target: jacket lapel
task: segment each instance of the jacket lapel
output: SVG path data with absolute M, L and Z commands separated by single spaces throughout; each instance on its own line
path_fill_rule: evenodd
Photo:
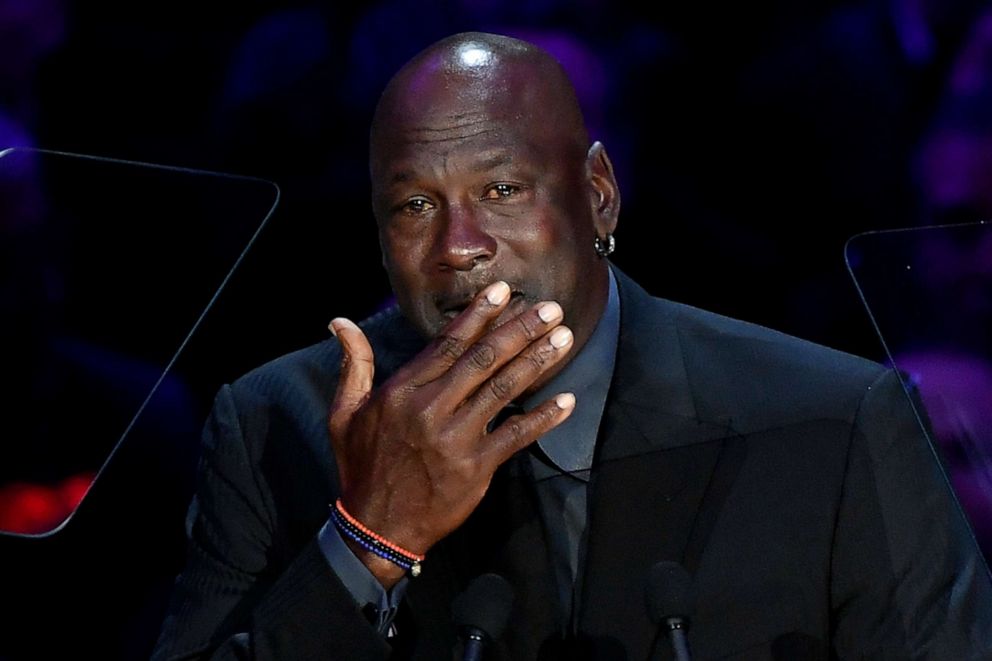
M 710 388 L 712 384 L 691 382 L 677 322 L 678 305 L 654 299 L 615 268 L 621 299 L 621 319 L 616 366 L 601 425 L 589 498 L 589 514 L 580 605 L 578 643 L 566 652 L 569 659 L 647 659 L 656 632 L 644 605 L 644 582 L 651 566 L 662 559 L 680 562 L 692 573 L 698 565 L 709 535 L 746 452 L 743 438 L 708 408 L 711 397 L 698 397 L 696 388 Z M 562 659 L 554 577 L 533 486 L 523 465 L 527 458 L 522 452 L 500 468 L 480 506 L 462 527 L 432 550 L 423 575 L 411 584 L 406 597 L 418 636 L 414 658 L 448 658 L 457 636 L 450 622 L 450 602 L 473 577 L 489 571 L 503 575 L 518 589 L 508 630 L 491 651 L 496 659 Z
M 483 500 L 464 525 L 431 551 L 423 573 L 410 587 L 406 598 L 415 616 L 421 653 L 414 658 L 437 659 L 441 651 L 454 649 L 457 636 L 451 624 L 450 603 L 472 578 L 487 572 L 497 573 L 507 579 L 517 590 L 508 626 L 502 638 L 494 643 L 489 658 L 510 659 L 536 659 L 544 642 L 558 637 L 556 595 L 553 574 L 532 483 L 524 468 L 527 457 L 520 452 L 498 470 Z
M 472 578 L 487 572 L 499 573 L 517 588 L 513 610 L 504 636 L 493 644 L 487 658 L 514 659 L 534 659 L 544 641 L 558 636 L 558 629 L 554 578 L 532 481 L 526 468 L 527 456 L 523 451 L 512 458 L 497 470 L 482 502 L 463 525 L 429 551 L 421 576 L 411 580 L 396 624 L 402 639 L 397 641 L 395 657 L 434 661 L 451 656 L 457 645 L 457 632 L 451 621 L 450 604 Z M 401 315 L 392 310 L 383 315 L 391 326 L 375 350 L 377 386 L 424 347 L 424 342 Z
M 621 324 L 615 373 L 601 426 L 589 502 L 589 519 L 579 629 L 589 659 L 647 659 L 656 628 L 648 617 L 643 595 L 650 566 L 661 560 L 677 561 L 691 572 L 697 567 L 707 538 L 743 458 L 745 444 L 727 425 L 700 419 L 683 356 L 675 305 L 657 302 L 621 273 L 616 272 L 621 295 Z

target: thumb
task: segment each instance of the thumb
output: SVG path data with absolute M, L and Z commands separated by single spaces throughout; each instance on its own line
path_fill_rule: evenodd
M 343 438 L 356 411 L 365 403 L 371 393 L 374 371 L 374 364 L 372 348 L 362 330 L 347 318 L 336 318 L 330 322 L 329 328 L 339 341 L 343 351 L 339 381 L 335 396 L 330 408 L 329 426 L 332 442 L 336 443 Z

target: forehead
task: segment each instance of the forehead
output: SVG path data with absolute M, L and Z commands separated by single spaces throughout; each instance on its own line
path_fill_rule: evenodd
M 564 161 L 555 157 L 557 147 L 551 142 L 541 139 L 541 133 L 523 122 L 487 117 L 460 117 L 444 118 L 433 125 L 411 123 L 392 129 L 374 151 L 373 172 L 380 184 L 401 182 L 417 176 L 485 173 L 500 169 L 516 170 L 554 167 Z
M 560 121 L 561 102 L 531 67 L 519 66 L 480 67 L 469 70 L 450 71 L 442 67 L 424 66 L 410 72 L 385 95 L 377 114 L 371 147 L 371 163 L 373 174 L 379 176 L 409 163 L 448 162 L 455 157 L 475 162 L 491 161 L 499 155 L 518 163 L 558 160 L 569 147 L 568 123 Z

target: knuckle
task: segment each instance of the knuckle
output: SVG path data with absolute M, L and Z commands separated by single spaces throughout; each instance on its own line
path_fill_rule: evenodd
M 467 459 L 455 462 L 452 468 L 462 481 L 466 481 L 474 477 L 478 470 L 478 464 L 476 461 Z
M 389 381 L 381 386 L 379 389 L 378 396 L 382 401 L 391 404 L 398 403 L 403 397 L 403 388 L 393 381 Z
M 532 315 L 522 315 L 516 318 L 516 323 L 527 340 L 532 341 L 538 337 L 540 328 L 537 324 L 533 323 Z
M 527 360 L 534 369 L 540 371 L 545 365 L 552 354 L 552 351 L 549 343 L 545 343 L 529 352 L 525 355 Z
M 559 409 L 553 404 L 551 405 L 541 407 L 540 418 L 542 425 L 549 425 L 553 424 L 559 413 Z
M 413 418 L 420 427 L 428 427 L 437 416 L 436 407 L 434 401 L 429 401 L 420 406 L 413 407 Z
M 450 335 L 440 335 L 436 341 L 436 354 L 445 359 L 452 362 L 458 359 L 462 353 L 462 341 L 457 337 Z
M 412 400 L 415 393 L 408 387 L 400 383 L 386 383 L 376 393 L 374 398 L 379 408 L 386 410 L 400 411 L 406 409 Z M 373 398 L 370 391 L 367 398 L 371 402 Z
M 505 424 L 507 431 L 514 443 L 518 443 L 522 442 L 525 436 L 525 429 L 520 419 L 515 417 L 508 420 Z
M 408 433 L 403 436 L 406 442 L 409 442 L 409 438 L 416 437 L 426 436 L 433 427 L 434 413 L 426 408 L 415 412 L 406 422 L 406 432 Z
M 481 370 L 487 370 L 494 364 L 496 355 L 495 349 L 487 343 L 480 342 L 473 345 L 468 351 L 470 364 Z
M 513 378 L 506 375 L 499 375 L 489 380 L 488 384 L 491 392 L 494 397 L 499 400 L 508 399 L 512 397 L 514 391 L 515 381 Z
M 538 371 L 544 366 L 545 360 L 538 353 L 534 352 L 535 353 L 530 353 L 525 356 L 526 360 L 530 366 L 534 371 Z

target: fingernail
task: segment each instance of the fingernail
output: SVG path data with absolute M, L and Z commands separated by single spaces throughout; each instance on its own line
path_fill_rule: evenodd
M 563 393 L 556 396 L 555 401 L 556 404 L 559 409 L 566 410 L 571 409 L 575 404 L 576 400 L 574 394 L 570 393 Z
M 334 319 L 328 324 L 328 328 L 333 335 L 337 337 L 339 330 L 340 330 L 346 327 L 355 327 L 355 324 L 346 318 L 340 317 Z
M 572 333 L 568 328 L 560 327 L 551 333 L 549 340 L 553 346 L 560 349 L 569 344 L 572 340 Z
M 543 322 L 548 323 L 558 318 L 562 315 L 562 311 L 559 305 L 554 302 L 548 302 L 541 305 L 538 309 L 538 314 Z
M 493 305 L 498 305 L 505 301 L 510 294 L 510 288 L 504 281 L 498 281 L 489 287 L 486 293 L 486 297 L 489 303 Z

